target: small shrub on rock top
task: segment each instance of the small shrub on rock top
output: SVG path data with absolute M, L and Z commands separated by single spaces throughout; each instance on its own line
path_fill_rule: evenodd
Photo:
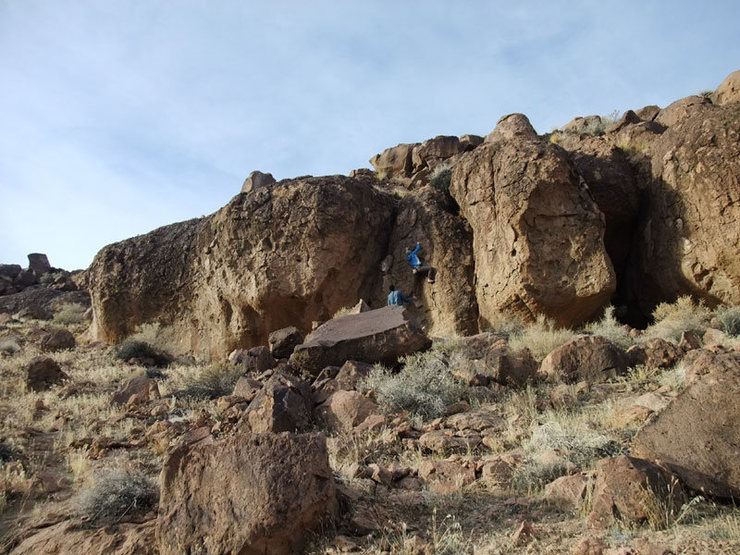
M 101 475 L 93 488 L 82 494 L 80 502 L 80 513 L 86 517 L 91 525 L 111 524 L 144 513 L 156 505 L 159 497 L 158 488 L 152 480 L 139 471 L 114 470 Z
M 146 359 L 151 360 L 153 365 L 159 367 L 166 366 L 172 362 L 172 355 L 154 347 L 146 342 L 133 340 L 126 340 L 119 346 L 116 354 L 117 358 L 126 361 L 132 359 Z
M 433 172 L 430 178 L 429 183 L 435 188 L 443 192 L 449 192 L 451 182 L 452 170 L 448 167 L 440 164 Z
M 382 410 L 388 414 L 407 411 L 413 415 L 428 419 L 436 418 L 444 414 L 446 407 L 462 399 L 465 395 L 465 387 L 455 380 L 443 355 L 433 351 L 406 356 L 403 360 L 403 369 L 397 373 L 379 366 L 374 369 L 360 385 L 361 389 L 374 391 L 375 398 Z
M 740 335 L 740 306 L 736 306 L 732 307 L 724 307 L 717 310 L 716 316 L 720 323 L 722 331 L 729 335 L 736 336 Z

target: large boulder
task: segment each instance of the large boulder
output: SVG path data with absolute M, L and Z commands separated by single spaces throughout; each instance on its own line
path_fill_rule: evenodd
M 36 356 L 27 365 L 25 369 L 26 377 L 26 388 L 33 391 L 43 391 L 56 385 L 68 378 L 67 374 L 63 371 L 60 365 L 56 361 L 51 358 L 42 356 Z
M 303 342 L 304 336 L 294 325 L 288 327 L 279 329 L 270 333 L 268 337 L 270 349 L 274 358 L 277 359 L 288 358 L 292 354 L 294 347 Z
M 429 339 L 410 318 L 408 312 L 401 306 L 388 306 L 379 309 L 339 317 L 326 322 L 307 337 L 304 343 L 296 347 L 290 359 L 291 365 L 311 375 L 316 375 L 327 366 L 342 366 L 348 359 L 371 363 L 394 364 L 400 357 L 428 348 L 431 343 Z
M 42 337 L 39 343 L 40 349 L 45 352 L 64 350 L 73 349 L 76 344 L 75 336 L 68 330 L 64 328 L 56 328 L 45 333 Z
M 544 314 L 560 325 L 573 325 L 590 317 L 606 303 L 616 286 L 614 270 L 605 250 L 603 240 L 605 221 L 587 187 L 579 179 L 563 149 L 537 136 L 524 116 L 515 115 L 504 118 L 483 144 L 471 152 L 462 154 L 454 166 L 450 191 L 473 230 L 473 253 L 475 258 L 476 292 L 481 321 L 485 324 L 503 312 L 531 322 L 537 314 Z
M 164 463 L 161 478 L 161 494 L 156 538 L 161 555 L 188 553 L 238 553 L 246 555 L 298 553 L 310 533 L 319 528 L 323 520 L 332 514 L 336 501 L 335 488 L 324 437 L 319 435 L 269 434 L 237 435 L 218 442 L 179 447 L 170 453 Z
M 622 348 L 601 336 L 581 335 L 557 348 L 547 355 L 540 365 L 539 373 L 545 378 L 573 383 L 585 380 L 592 382 L 599 382 L 625 373 L 628 366 L 628 360 L 626 354 Z
M 51 270 L 51 266 L 49 262 L 46 254 L 40 253 L 32 253 L 28 254 L 29 266 L 29 270 L 33 272 L 37 277 L 40 277 Z
M 368 296 L 377 286 L 377 269 L 385 253 L 392 224 L 392 198 L 363 181 L 341 176 L 287 180 L 235 196 L 229 204 L 211 216 L 160 228 L 150 233 L 105 247 L 97 254 L 88 272 L 94 312 L 91 329 L 95 338 L 114 343 L 133 333 L 140 325 L 156 321 L 170 332 L 173 352 L 193 352 L 204 357 L 221 358 L 234 349 L 267 344 L 269 332 L 291 325 L 309 330 L 313 321 L 327 320 L 338 310 Z
M 297 377 L 277 371 L 265 384 L 250 403 L 243 418 L 242 429 L 248 424 L 248 429 L 254 433 L 271 432 L 285 432 L 304 431 L 310 425 L 313 405 L 310 388 L 307 383 Z
M 740 102 L 740 70 L 732 73 L 721 83 L 712 96 L 713 103 L 720 106 Z
M 241 193 L 247 193 L 251 192 L 255 189 L 269 186 L 277 182 L 271 173 L 265 173 L 258 171 L 252 171 L 245 180 L 242 186 Z
M 426 140 L 421 144 L 414 147 L 412 151 L 412 160 L 413 172 L 417 172 L 427 167 L 432 168 L 440 162 L 444 160 L 448 159 L 464 150 L 464 146 L 456 136 L 437 136 L 432 139 Z
M 420 306 L 408 306 L 413 317 L 424 324 L 428 335 L 467 335 L 478 331 L 478 314 L 474 282 L 474 267 L 471 230 L 448 195 L 428 185 L 412 192 L 400 200 L 390 241 L 390 248 L 382 276 L 383 286 L 371 300 L 374 307 L 385 305 L 389 286 L 393 284 L 407 295 L 416 295 Z M 424 264 L 436 267 L 436 280 L 434 284 L 428 284 L 423 276 L 413 274 L 406 258 L 406 249 L 415 247 L 418 241 L 421 245 L 420 256 Z
M 649 315 L 657 303 L 687 294 L 703 299 L 709 304 L 740 304 L 740 225 L 740 187 L 737 180 L 740 172 L 740 106 L 736 104 L 719 107 L 703 100 L 689 98 L 667 108 L 681 113 L 670 118 L 672 125 L 650 144 L 651 174 L 646 193 L 644 214 L 640 226 L 634 261 L 635 292 L 643 312 Z
M 592 494 L 592 509 L 588 519 L 590 525 L 596 528 L 610 528 L 620 522 L 626 525 L 650 524 L 654 526 L 665 525 L 661 520 L 666 518 L 667 511 L 676 515 L 686 499 L 685 492 L 674 476 L 662 468 L 646 460 L 624 455 L 600 461 L 597 466 L 597 476 Z
M 413 150 L 419 143 L 413 144 L 400 144 L 394 147 L 389 148 L 371 158 L 369 161 L 381 179 L 386 178 L 402 177 L 403 178 L 411 176 L 413 167 L 412 160 L 412 154 Z
M 321 405 L 317 408 L 317 412 L 322 420 L 333 430 L 350 431 L 361 423 L 370 415 L 378 412 L 377 406 L 374 402 L 355 391 L 351 391 L 339 390 L 330 395 L 328 399 Z
M 740 394 L 740 353 L 733 351 L 712 353 L 702 350 L 703 356 L 692 357 L 697 368 L 687 367 L 687 377 L 692 383 L 662 411 L 645 425 L 634 438 L 632 450 L 635 456 L 658 461 L 678 475 L 685 484 L 692 489 L 713 496 L 736 499 L 740 498 L 740 466 L 737 461 L 740 456 L 740 405 L 737 401 Z M 686 358 L 684 364 L 689 364 Z

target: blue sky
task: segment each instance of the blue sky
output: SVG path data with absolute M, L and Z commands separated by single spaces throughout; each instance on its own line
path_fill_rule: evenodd
M 605 114 L 651 104 L 666 105 L 681 97 L 715 87 L 731 72 L 740 68 L 740 43 L 737 39 L 740 2 L 571 1 L 567 2 L 276 0 L 269 2 L 213 0 L 0 0 L 0 263 L 27 263 L 28 252 L 46 252 L 55 267 L 86 268 L 102 246 L 177 221 L 212 213 L 238 193 L 245 177 L 254 169 L 272 173 L 278 179 L 304 175 L 348 174 L 352 168 L 369 167 L 368 158 L 388 147 L 444 134 L 487 134 L 503 114 L 523 111 L 541 134 L 579 115 Z

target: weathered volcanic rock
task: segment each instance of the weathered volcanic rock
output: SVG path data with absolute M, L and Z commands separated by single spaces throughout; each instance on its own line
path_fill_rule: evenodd
M 627 524 L 645 524 L 652 518 L 658 518 L 663 513 L 655 513 L 662 507 L 676 514 L 686 499 L 684 491 L 671 474 L 653 463 L 632 456 L 620 456 L 598 462 L 597 476 L 592 495 L 592 510 L 587 520 L 594 528 L 608 528 L 616 524 L 616 518 Z
M 721 106 L 740 102 L 740 70 L 732 73 L 721 83 L 712 96 L 713 104 Z
M 248 406 L 244 419 L 253 433 L 272 432 L 284 432 L 305 431 L 311 422 L 312 408 L 311 390 L 307 383 L 295 376 L 277 372 L 265 384 Z
M 57 328 L 46 333 L 41 339 L 39 345 L 40 349 L 45 352 L 56 351 L 68 349 L 74 349 L 76 342 L 74 335 L 68 330 L 64 328 Z
M 544 314 L 562 325 L 573 325 L 591 316 L 607 302 L 616 285 L 614 270 L 604 248 L 603 237 L 605 226 L 604 219 L 586 186 L 580 182 L 564 150 L 533 134 L 522 121 L 522 115 L 504 117 L 482 146 L 460 156 L 453 169 L 451 192 L 472 228 L 478 304 L 481 320 L 485 323 L 501 312 L 513 314 L 526 321 L 532 321 L 537 314 Z
M 42 356 L 37 356 L 30 361 L 26 367 L 26 387 L 31 390 L 36 391 L 42 391 L 48 389 L 52 386 L 60 383 L 68 377 L 66 373 L 62 371 L 61 366 L 51 358 Z
M 365 182 L 341 176 L 287 180 L 237 196 L 214 215 L 161 228 L 148 234 L 108 246 L 99 252 L 88 272 L 95 316 L 91 327 L 95 337 L 112 343 L 128 336 L 141 324 L 155 321 L 171 329 L 175 342 L 172 349 L 221 358 L 235 348 L 266 344 L 269 332 L 291 325 L 310 330 L 312 320 L 326 320 L 339 309 L 369 296 L 378 278 L 369 268 L 377 269 L 387 247 L 392 215 L 392 200 Z
M 48 259 L 47 255 L 42 253 L 32 253 L 28 255 L 29 265 L 29 269 L 38 277 L 40 277 L 51 270 L 51 266 Z
M 412 164 L 414 173 L 419 171 L 427 167 L 432 168 L 440 162 L 449 158 L 463 151 L 464 147 L 456 136 L 439 136 L 425 141 L 421 144 L 414 147 L 412 151 Z
M 269 344 L 273 357 L 277 359 L 287 358 L 292 354 L 294 347 L 303 342 L 304 336 L 294 325 L 274 331 L 269 334 Z
M 181 447 L 171 452 L 165 462 L 161 476 L 161 495 L 157 528 L 157 542 L 161 555 L 199 552 L 210 553 L 237 553 L 248 555 L 296 553 L 310 533 L 319 527 L 322 520 L 330 515 L 335 505 L 335 488 L 324 436 L 282 434 L 236 435 L 228 439 L 210 444 Z
M 69 292 L 44 288 L 30 289 L 0 297 L 0 313 L 4 312 L 10 314 L 27 311 L 50 317 L 65 304 L 80 304 L 84 306 L 90 306 L 90 295 L 85 291 L 73 291 Z
M 711 305 L 721 302 L 732 305 L 740 303 L 740 228 L 740 153 L 740 103 L 719 107 L 706 103 L 684 106 L 686 115 L 661 135 L 651 146 L 652 178 L 649 187 L 649 208 L 639 238 L 639 266 L 635 268 L 640 285 L 638 292 L 643 311 L 648 314 L 658 302 L 688 293 L 704 299 Z
M 477 321 L 478 315 L 474 284 L 474 265 L 472 247 L 472 231 L 463 218 L 459 216 L 457 208 L 451 198 L 443 192 L 428 186 L 412 192 L 400 200 L 394 227 L 391 236 L 387 270 L 383 275 L 383 287 L 372 300 L 373 306 L 385 306 L 389 285 L 393 284 L 407 295 L 416 295 L 422 306 L 408 306 L 412 315 L 420 321 L 425 320 L 427 332 L 431 335 L 465 335 L 477 332 Z M 418 241 L 421 245 L 420 256 L 424 264 L 434 266 L 437 271 L 435 284 L 428 284 L 424 276 L 414 275 L 406 259 L 406 249 L 415 247 Z
M 691 367 L 687 371 L 687 377 L 691 376 L 692 383 L 662 411 L 645 425 L 634 438 L 632 451 L 636 456 L 658 461 L 675 473 L 689 488 L 715 496 L 736 499 L 740 497 L 740 466 L 738 462 L 740 455 L 740 405 L 737 401 L 740 391 L 740 353 L 729 351 L 694 357 L 694 364 L 700 366 L 695 373 Z
M 400 144 L 394 147 L 389 148 L 371 158 L 369 161 L 377 173 L 379 178 L 410 177 L 412 173 L 412 153 L 414 148 L 420 144 L 416 143 L 414 144 Z
M 276 181 L 271 173 L 265 173 L 258 171 L 252 171 L 242 185 L 241 193 L 248 193 L 255 189 L 269 186 L 275 183 Z
M 326 366 L 341 366 L 348 360 L 354 360 L 373 363 L 394 364 L 399 357 L 429 348 L 431 342 L 425 334 L 410 320 L 408 312 L 402 307 L 388 306 L 383 308 L 362 313 L 342 316 L 325 323 L 308 336 L 303 344 L 297 346 L 290 360 L 291 365 L 315 376 Z
M 628 362 L 626 354 L 622 348 L 601 336 L 582 335 L 575 338 L 549 353 L 542 362 L 538 372 L 544 377 L 573 383 L 583 380 L 587 380 L 591 382 L 599 382 L 622 374 L 627 370 Z

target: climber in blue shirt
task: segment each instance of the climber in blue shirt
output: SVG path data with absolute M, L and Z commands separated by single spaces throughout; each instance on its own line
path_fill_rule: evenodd
M 405 295 L 399 290 L 396 289 L 394 285 L 390 285 L 389 288 L 390 292 L 388 296 L 388 306 L 403 306 L 404 303 L 410 303 L 416 300 L 415 296 L 410 298 Z
M 435 282 L 436 270 L 435 268 L 431 266 L 423 265 L 417 254 L 420 249 L 420 244 L 418 241 L 416 247 L 412 250 L 409 248 L 406 249 L 406 258 L 408 262 L 412 267 L 412 272 L 416 275 L 422 276 L 426 275 L 428 283 L 432 284 Z

